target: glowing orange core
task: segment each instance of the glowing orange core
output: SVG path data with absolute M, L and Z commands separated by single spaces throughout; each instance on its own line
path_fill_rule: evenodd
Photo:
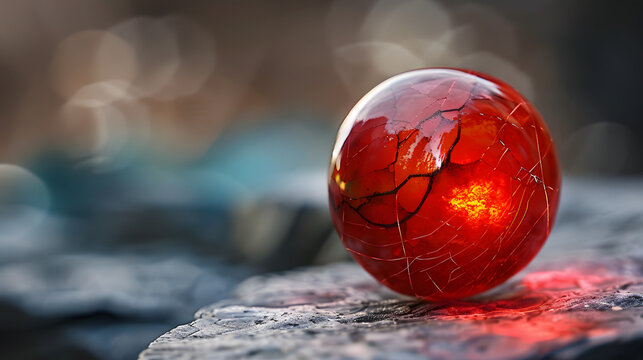
M 507 198 L 500 187 L 488 181 L 489 182 L 475 182 L 466 187 L 462 187 L 454 188 L 448 201 L 452 208 L 456 211 L 464 215 L 468 218 L 479 222 L 483 221 L 492 223 L 498 221 L 502 216 L 504 208 L 506 204 Z

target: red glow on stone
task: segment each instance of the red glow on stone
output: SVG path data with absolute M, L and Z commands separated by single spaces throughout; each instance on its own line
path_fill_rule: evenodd
M 616 329 L 603 317 L 597 317 L 595 313 L 600 311 L 583 306 L 587 299 L 596 299 L 605 288 L 617 288 L 625 284 L 629 284 L 637 280 L 616 275 L 599 265 L 578 263 L 573 266 L 550 270 L 542 270 L 529 273 L 513 290 L 520 289 L 520 291 L 503 295 L 511 295 L 507 298 L 497 299 L 479 299 L 475 302 L 459 301 L 451 301 L 432 311 L 431 316 L 436 320 L 454 322 L 474 322 L 482 327 L 481 333 L 501 335 L 521 340 L 515 346 L 552 341 L 562 343 L 575 339 L 583 339 L 615 333 Z M 579 312 L 569 311 L 572 306 L 582 307 L 587 311 Z
M 520 339 L 525 343 L 537 343 L 554 340 L 563 341 L 570 339 L 605 335 L 613 332 L 615 330 L 599 328 L 596 323 L 582 319 L 576 319 L 569 316 L 557 314 L 556 316 L 537 318 L 530 321 L 499 322 L 497 323 L 487 324 L 487 332 L 500 335 L 515 337 Z
M 545 289 L 561 290 L 570 289 L 576 289 L 589 290 L 594 289 L 613 281 L 615 279 L 602 276 L 602 269 L 598 268 L 591 268 L 582 272 L 576 269 L 569 269 L 546 271 L 534 272 L 526 275 L 523 282 L 527 289 L 534 291 Z
M 491 77 L 470 71 L 451 69 L 421 69 L 398 75 L 377 86 L 352 109 L 340 128 L 330 164 L 329 192 L 332 220 L 346 248 L 365 269 L 383 284 L 401 293 L 433 300 L 442 300 L 468 297 L 498 285 L 527 265 L 543 245 L 552 227 L 557 209 L 560 189 L 560 172 L 551 136 L 540 116 L 528 101 L 509 86 Z

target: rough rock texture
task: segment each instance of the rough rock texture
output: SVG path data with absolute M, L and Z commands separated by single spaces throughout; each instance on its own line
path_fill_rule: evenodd
M 219 302 L 198 311 L 194 322 L 173 329 L 156 340 L 140 355 L 140 359 L 243 358 L 358 358 L 507 359 L 537 358 L 558 359 L 600 359 L 616 357 L 642 358 L 643 352 L 643 183 L 639 181 L 571 181 L 566 182 L 558 223 L 548 243 L 534 263 L 503 286 L 471 301 L 436 304 L 403 297 L 380 286 L 355 264 L 341 264 L 305 269 L 285 274 L 250 278 L 238 287 L 235 298 Z

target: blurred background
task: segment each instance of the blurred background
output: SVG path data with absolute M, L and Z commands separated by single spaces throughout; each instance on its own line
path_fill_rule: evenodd
M 638 3 L 579 1 L 459 1 L 415 0 L 304 1 L 4 0 L 0 2 L 0 345 L 0 358 L 118 359 L 135 357 L 149 342 L 176 325 L 190 321 L 198 307 L 226 298 L 238 282 L 254 274 L 347 259 L 330 221 L 327 209 L 326 169 L 336 130 L 346 114 L 362 95 L 387 77 L 413 68 L 443 66 L 471 68 L 496 76 L 514 86 L 538 107 L 553 133 L 566 176 L 634 176 L 643 172 L 643 103 L 640 99 L 643 80 L 643 24 Z

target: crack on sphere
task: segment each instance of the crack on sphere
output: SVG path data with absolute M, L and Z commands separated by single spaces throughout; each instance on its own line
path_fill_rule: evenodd
M 456 69 L 423 69 L 402 74 L 388 80 L 374 89 L 359 102 L 342 124 L 331 160 L 329 179 L 329 197 L 332 218 L 346 248 L 363 267 L 382 283 L 401 293 L 436 300 L 468 297 L 499 284 L 524 267 L 537 253 L 551 230 L 559 199 L 560 173 L 551 137 L 544 123 L 532 105 L 508 85 L 485 75 Z

